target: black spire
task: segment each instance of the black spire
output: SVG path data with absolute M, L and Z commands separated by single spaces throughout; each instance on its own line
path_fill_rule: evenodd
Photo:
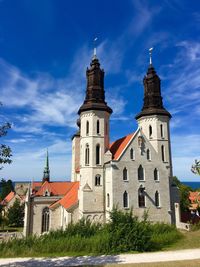
M 150 64 L 146 75 L 143 80 L 144 88 L 144 99 L 142 111 L 138 114 L 137 114 L 135 118 L 138 119 L 141 117 L 151 115 L 162 115 L 167 116 L 171 119 L 171 114 L 163 107 L 163 103 L 161 93 L 160 79 L 155 70 L 152 64 Z
M 46 161 L 46 165 L 44 169 L 43 176 L 43 183 L 46 181 L 50 182 L 48 181 L 50 181 L 50 177 L 49 162 L 48 151 L 47 149 Z
M 79 116 L 81 112 L 89 110 L 101 110 L 106 111 L 110 113 L 112 113 L 112 109 L 109 107 L 105 101 L 104 80 L 104 70 L 100 68 L 100 63 L 95 54 L 90 64 L 90 68 L 86 70 L 87 83 L 86 94 L 85 99 L 83 104 L 80 108 L 78 112 Z

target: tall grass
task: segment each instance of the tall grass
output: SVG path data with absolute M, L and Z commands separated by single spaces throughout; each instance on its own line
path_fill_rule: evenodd
M 71 224 L 64 230 L 52 231 L 39 237 L 31 236 L 21 239 L 17 239 L 7 242 L 2 242 L 0 245 L 0 256 L 3 257 L 26 256 L 49 256 L 62 255 L 105 254 L 109 254 L 133 251 L 146 251 L 159 250 L 168 245 L 171 244 L 181 237 L 181 235 L 175 227 L 165 224 L 152 224 L 145 219 L 139 222 L 138 218 L 133 216 L 131 212 L 123 213 L 115 209 L 111 213 L 111 219 L 110 223 L 104 225 L 98 224 L 93 224 L 86 220 L 81 220 L 75 224 Z

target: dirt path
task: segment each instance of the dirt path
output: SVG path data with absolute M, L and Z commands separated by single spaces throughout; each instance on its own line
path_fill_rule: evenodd
M 47 258 L 16 258 L 0 259 L 0 266 L 18 267 L 27 266 L 41 267 L 43 266 L 47 267 L 48 266 L 67 266 L 90 265 L 104 265 L 113 263 L 118 264 L 136 263 L 157 262 L 185 260 L 200 259 L 200 249 L 188 249 L 186 250 L 171 251 L 163 252 L 144 253 L 132 254 L 125 254 L 110 256 L 99 256 L 95 257 L 91 256 L 71 257 Z

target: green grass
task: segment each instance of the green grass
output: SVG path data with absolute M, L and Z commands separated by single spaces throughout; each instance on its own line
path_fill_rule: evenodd
M 105 266 L 107 267 L 189 267 L 200 266 L 200 260 L 185 260 L 183 261 L 175 261 L 165 262 L 147 263 L 129 264 L 109 264 Z
M 200 248 L 200 230 L 196 230 L 198 231 L 194 231 L 186 232 L 187 231 L 182 232 L 182 238 L 177 240 L 176 242 L 172 243 L 171 244 L 164 248 L 164 250 L 176 250 L 185 249 Z
M 3 227 L 0 228 L 0 233 L 3 232 L 8 232 L 6 231 L 11 232 L 23 232 L 23 227 L 12 227 L 4 226 L 6 227 L 1 228 Z

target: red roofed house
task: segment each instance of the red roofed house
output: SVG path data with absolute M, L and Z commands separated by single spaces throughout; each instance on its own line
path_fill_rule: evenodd
M 8 210 L 14 203 L 17 199 L 21 202 L 19 203 L 23 203 L 25 199 L 24 200 L 24 196 L 21 196 L 15 192 L 11 191 L 0 203 L 3 207 L 3 211 L 5 215 L 6 214 Z
M 189 197 L 190 202 L 191 202 L 190 206 L 190 210 L 196 211 L 199 207 L 200 209 L 200 192 L 196 191 L 194 192 L 190 192 Z
M 68 223 L 75 222 L 84 217 L 92 221 L 104 222 L 108 220 L 110 211 L 115 206 L 124 211 L 133 209 L 133 214 L 141 218 L 147 209 L 150 221 L 175 223 L 175 214 L 174 203 L 179 202 L 177 189 L 172 183 L 172 166 L 169 123 L 171 118 L 170 113 L 164 108 L 161 93 L 160 79 L 151 62 L 143 81 L 144 85 L 144 102 L 141 112 L 135 116 L 138 126 L 134 132 L 119 139 L 110 144 L 110 117 L 112 110 L 105 101 L 104 80 L 104 70 L 100 68 L 100 64 L 95 53 L 89 67 L 86 72 L 87 84 L 85 99 L 78 112 L 79 118 L 77 122 L 79 129 L 72 139 L 72 165 L 71 182 L 50 182 L 48 162 L 45 169 L 43 183 L 33 183 L 27 195 L 25 225 L 25 234 L 34 233 L 40 234 L 51 229 L 65 228 Z

